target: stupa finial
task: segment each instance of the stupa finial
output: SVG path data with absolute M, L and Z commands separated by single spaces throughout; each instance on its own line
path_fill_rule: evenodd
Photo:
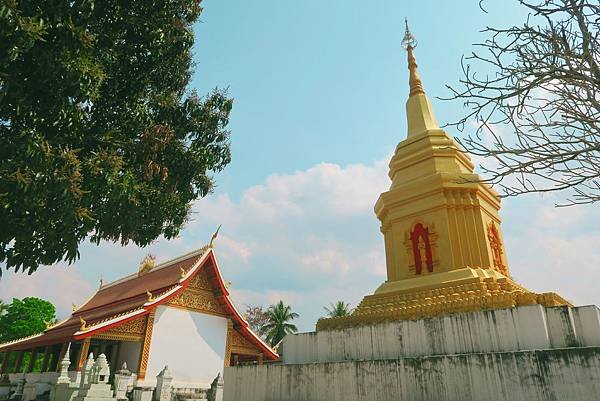
M 408 56 L 409 82 L 410 89 L 409 96 L 412 96 L 418 94 L 425 94 L 422 83 L 417 70 L 417 64 L 413 52 L 418 43 L 416 39 L 409 29 L 407 20 L 405 17 L 405 34 L 402 43 L 403 48 L 407 50 Z

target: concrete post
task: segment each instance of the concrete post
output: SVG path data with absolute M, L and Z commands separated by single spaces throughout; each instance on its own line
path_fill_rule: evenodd
M 58 379 L 57 380 L 57 384 L 69 384 L 70 380 L 68 374 L 68 369 L 71 363 L 69 358 L 70 344 L 70 342 L 67 347 L 65 352 L 63 353 L 63 357 L 59 364 L 60 370 L 60 375 Z
M 173 376 L 166 365 L 163 370 L 158 374 L 156 378 L 157 378 L 155 394 L 155 401 L 169 401 L 171 400 Z
M 127 392 L 129 384 L 132 374 L 127 368 L 126 362 L 124 362 L 120 370 L 115 372 L 114 383 L 114 393 L 117 400 L 127 400 Z

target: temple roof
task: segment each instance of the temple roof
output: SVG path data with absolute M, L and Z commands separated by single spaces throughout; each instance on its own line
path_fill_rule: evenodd
M 72 313 L 70 317 L 39 334 L 5 343 L 0 345 L 0 351 L 26 349 L 84 339 L 95 335 L 150 313 L 154 308 L 167 302 L 185 290 L 195 275 L 202 271 L 206 273 L 216 299 L 237 331 L 247 340 L 261 350 L 267 359 L 278 359 L 278 354 L 252 331 L 231 300 L 220 271 L 213 248 L 207 246 L 159 265 L 146 273 L 137 273 L 100 287 L 94 295 Z

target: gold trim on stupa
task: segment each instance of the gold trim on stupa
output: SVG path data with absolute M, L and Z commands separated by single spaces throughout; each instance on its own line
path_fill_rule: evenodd
M 410 94 L 406 104 L 407 120 L 407 138 L 399 143 L 389 165 L 390 189 L 381 194 L 375 206 L 375 212 L 380 222 L 385 244 L 387 279 L 373 294 L 365 297 L 349 317 L 319 319 L 316 330 L 336 329 L 396 320 L 417 319 L 456 313 L 530 305 L 558 306 L 571 304 L 556 293 L 536 294 L 515 283 L 510 275 L 500 227 L 500 196 L 474 172 L 474 166 L 466 152 L 438 124 L 418 73 L 414 52 L 416 41 L 407 26 L 403 44 L 408 53 L 409 79 Z

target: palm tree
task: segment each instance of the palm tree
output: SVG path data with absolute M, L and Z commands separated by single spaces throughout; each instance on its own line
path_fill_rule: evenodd
M 331 303 L 330 308 L 324 307 L 327 313 L 328 317 L 342 317 L 349 316 L 353 311 L 349 304 L 342 301 L 337 301 L 335 304 Z
M 299 315 L 291 310 L 290 305 L 284 305 L 283 301 L 279 301 L 278 303 L 269 307 L 266 312 L 268 316 L 268 321 L 262 328 L 261 332 L 272 346 L 276 346 L 287 334 L 294 333 L 298 331 L 297 327 L 294 324 L 288 323 L 292 320 L 299 317 Z

